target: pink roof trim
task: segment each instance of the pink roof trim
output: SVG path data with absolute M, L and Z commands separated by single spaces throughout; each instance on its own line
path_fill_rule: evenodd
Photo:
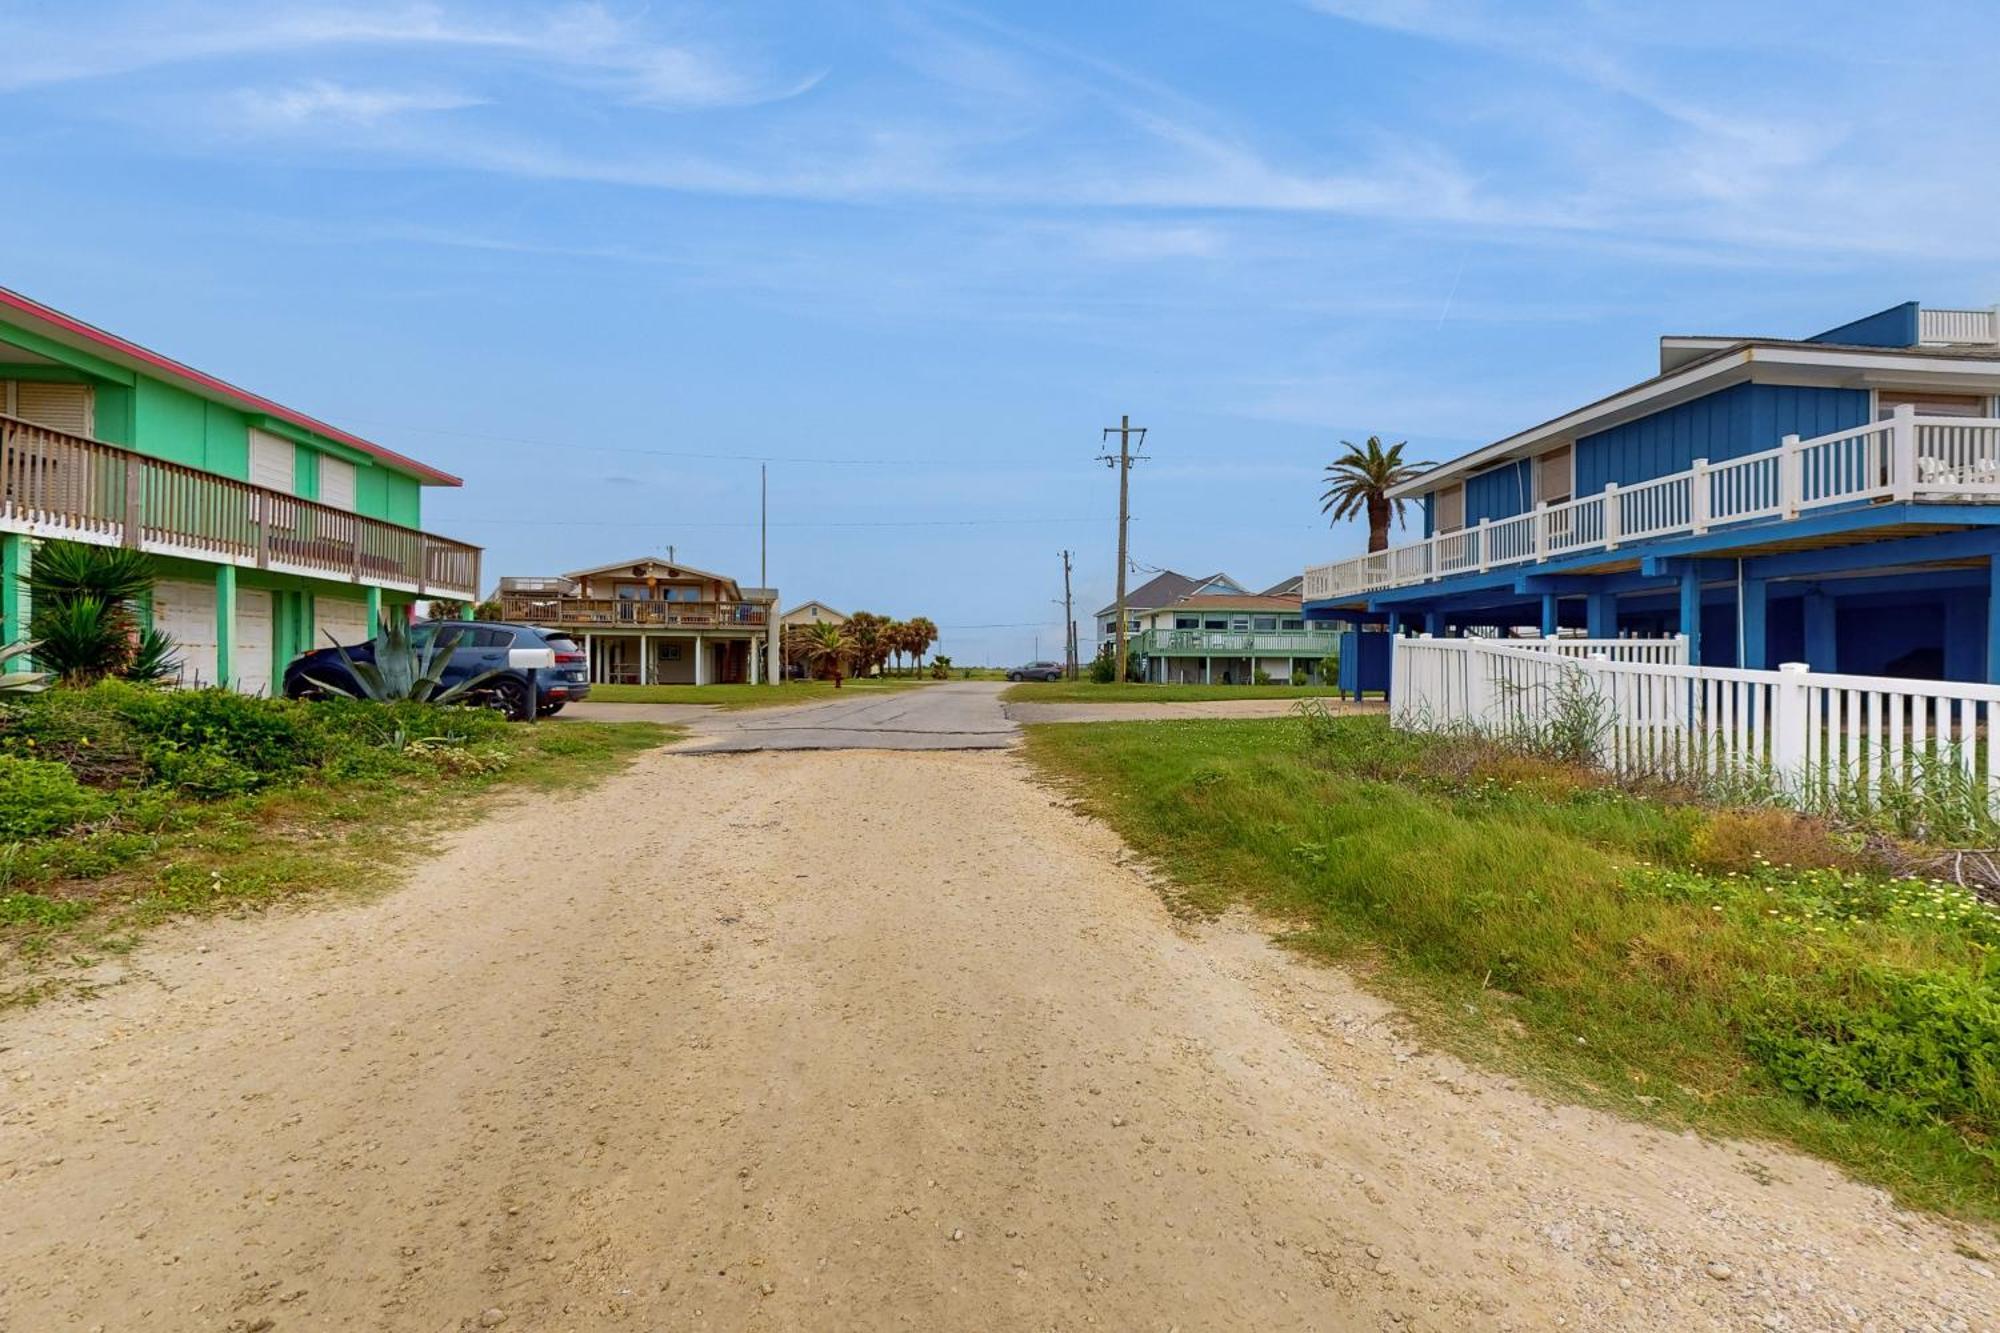
M 241 406 L 339 442 L 440 485 L 459 486 L 462 479 L 301 413 L 81 321 L 0 286 L 0 306 L 51 325 L 94 346 L 196 386 Z

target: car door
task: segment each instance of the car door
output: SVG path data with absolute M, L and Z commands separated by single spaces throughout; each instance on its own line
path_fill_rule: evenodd
M 507 651 L 513 640 L 513 631 L 500 627 L 445 624 L 437 627 L 440 643 L 456 641 L 456 647 L 445 666 L 441 682 L 448 689 L 492 670 L 507 668 Z

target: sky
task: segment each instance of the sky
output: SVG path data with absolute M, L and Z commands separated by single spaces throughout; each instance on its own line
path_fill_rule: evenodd
M 561 572 L 654 552 L 758 582 L 759 464 L 769 467 L 768 575 L 784 599 L 933 619 L 960 664 L 1060 654 L 1063 549 L 1072 550 L 1084 648 L 1115 577 L 1116 474 L 1099 461 L 1102 429 L 1126 413 L 1150 431 L 1133 479 L 1133 581 L 1163 567 L 1263 586 L 1362 548 L 1365 532 L 1319 516 L 1320 472 L 1344 440 L 1407 439 L 1417 459 L 1445 459 L 1649 375 L 1660 333 L 1807 334 L 1901 301 L 1982 307 L 2000 300 L 1999 5 L 1338 0 L 584 3 L 0 0 L 0 283 L 464 477 L 463 489 L 426 491 L 425 527 L 484 546 L 486 576 Z

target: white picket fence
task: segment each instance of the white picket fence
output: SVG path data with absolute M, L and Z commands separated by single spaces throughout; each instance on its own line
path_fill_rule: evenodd
M 1597 762 L 1617 773 L 1690 779 L 1748 777 L 1798 797 L 1840 796 L 1865 803 L 1947 780 L 1985 794 L 1988 811 L 2000 811 L 2000 748 L 1986 743 L 1990 726 L 2000 719 L 2000 686 L 1817 673 L 1796 662 L 1774 671 L 1692 666 L 1679 662 L 1615 660 L 1601 653 L 1573 656 L 1521 641 L 1398 638 L 1392 659 L 1391 714 L 1397 726 L 1417 730 L 1469 730 L 1502 737 L 1547 736 L 1554 727 L 1584 725 Z
M 1614 638 L 1606 639 L 1549 637 L 1531 639 L 1482 640 L 1503 646 L 1553 653 L 1566 658 L 1587 658 L 1600 657 L 1610 661 L 1667 664 L 1682 664 L 1686 662 L 1687 648 L 1685 636 L 1675 635 L 1662 638 Z

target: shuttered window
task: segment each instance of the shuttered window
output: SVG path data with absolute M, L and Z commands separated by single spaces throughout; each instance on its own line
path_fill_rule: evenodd
M 254 428 L 249 431 L 249 480 L 256 485 L 289 494 L 295 493 L 295 447 L 292 442 L 281 437 Z
M 1896 407 L 1907 404 L 1913 406 L 1919 416 L 1983 417 L 1988 415 L 1989 399 L 1982 395 L 1916 392 L 1898 392 L 1883 390 L 1877 393 L 1878 420 L 1892 416 Z
M 1573 496 L 1573 451 L 1569 446 L 1540 455 L 1535 461 L 1535 499 L 1537 503 L 1556 505 L 1567 501 Z
M 352 512 L 356 506 L 356 468 L 351 463 L 322 454 L 319 461 L 319 499 L 321 503 Z
M 5 398 L 8 414 L 52 429 L 87 438 L 94 438 L 94 393 L 90 385 L 18 381 L 8 383 Z
M 1463 528 L 1465 520 L 1465 494 L 1463 485 L 1459 485 L 1436 491 L 1435 518 L 1435 530 L 1439 533 L 1453 532 Z

